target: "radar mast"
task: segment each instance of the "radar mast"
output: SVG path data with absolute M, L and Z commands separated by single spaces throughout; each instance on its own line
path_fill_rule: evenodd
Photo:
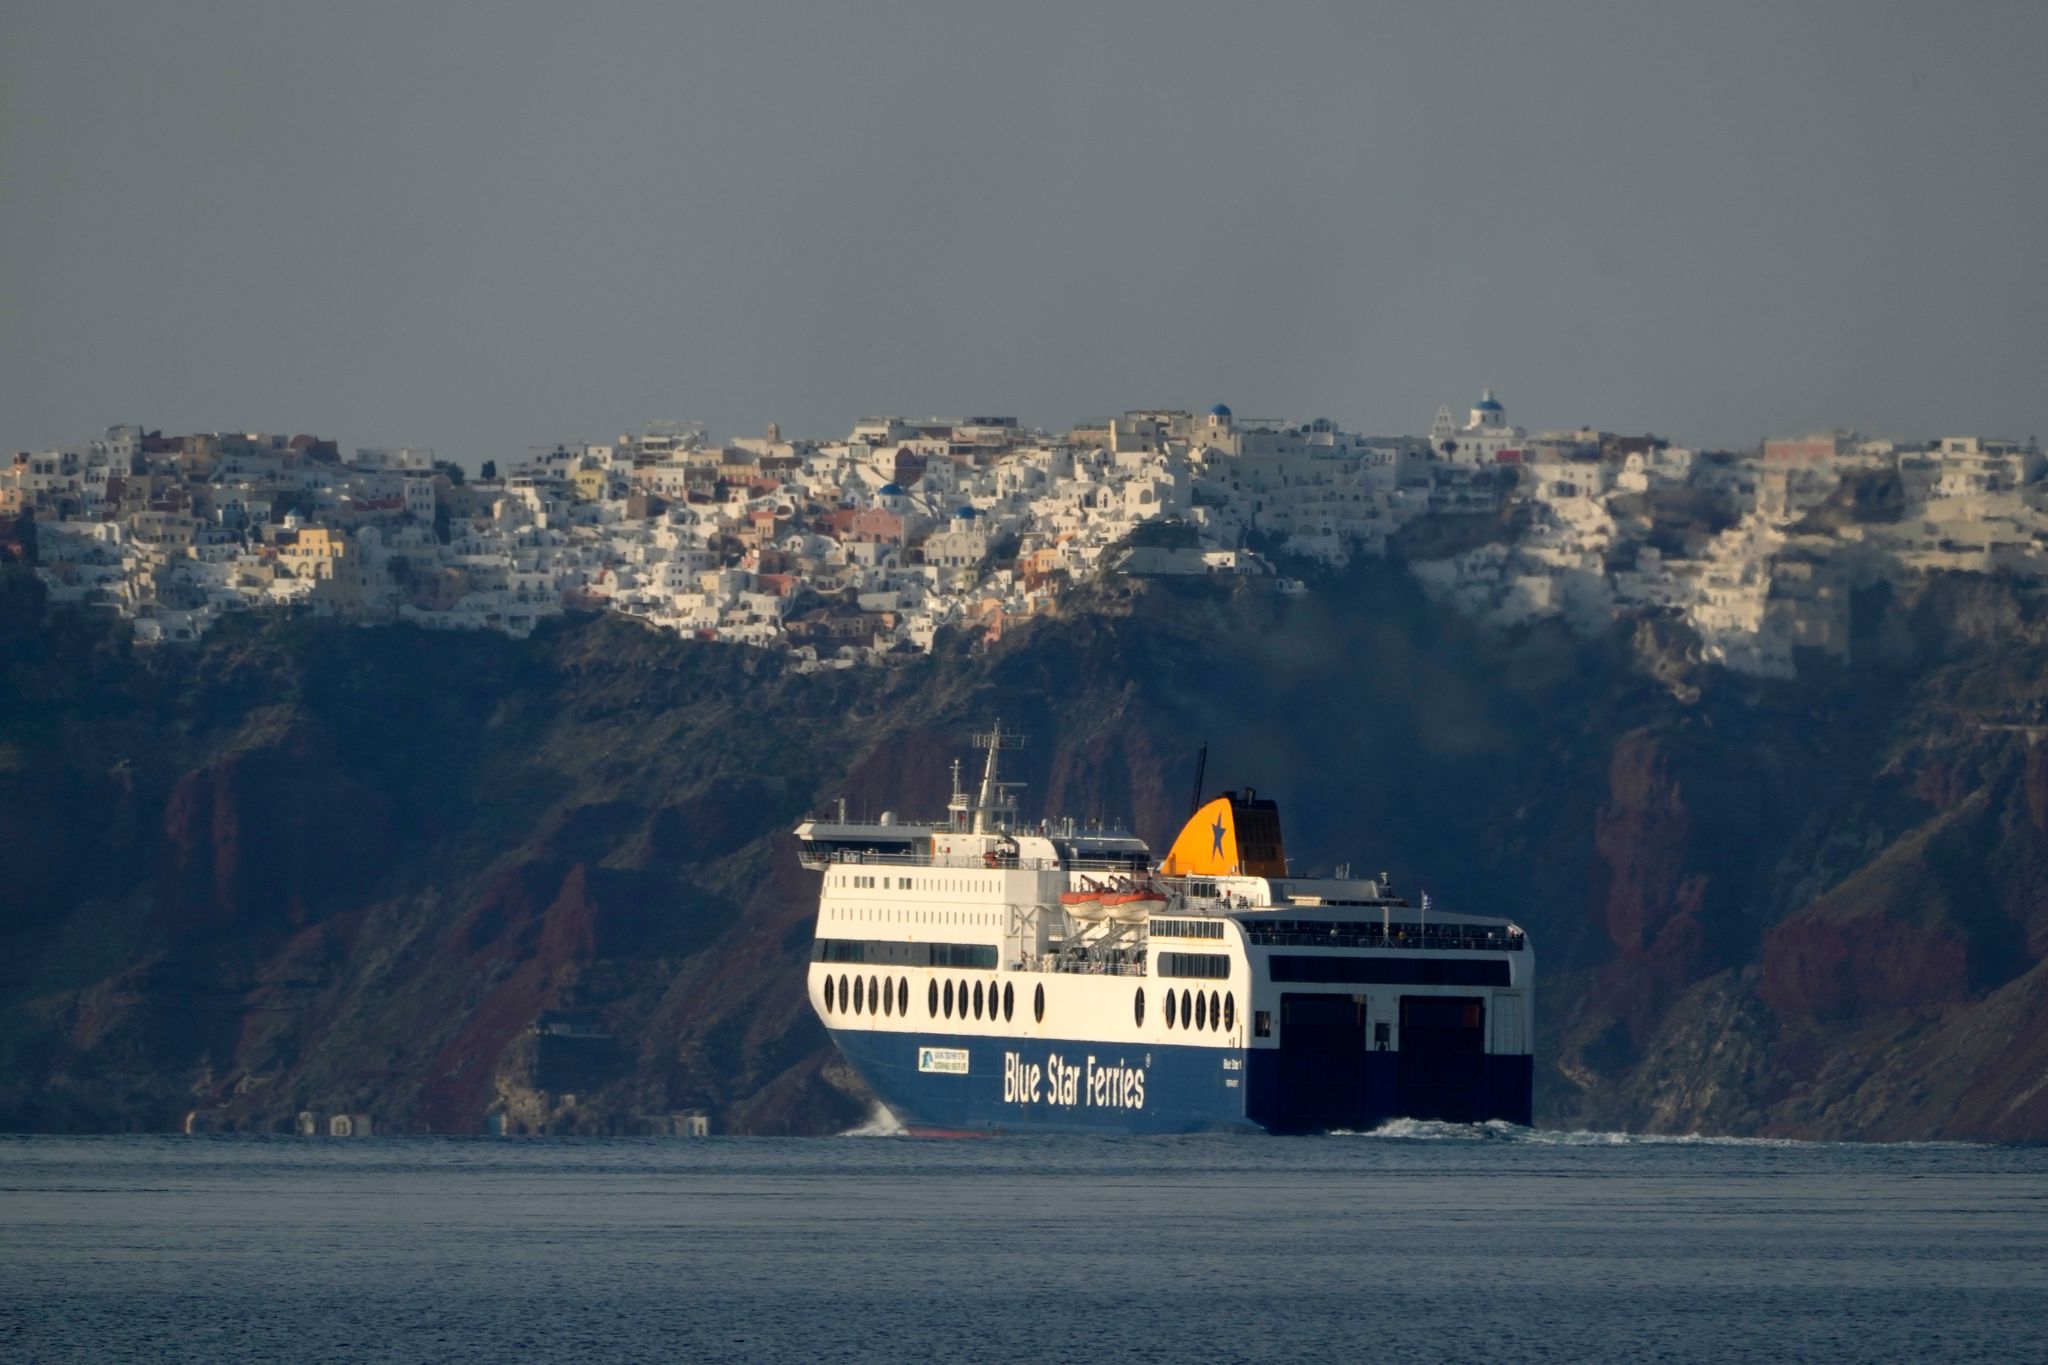
M 999 779 L 999 756 L 1002 751 L 1022 749 L 1027 736 L 1004 732 L 999 717 L 988 732 L 977 734 L 973 737 L 974 746 L 987 751 L 981 786 L 974 799 L 965 807 L 972 812 L 972 833 L 986 833 L 1011 830 L 1015 825 L 1017 804 L 1014 792 L 1026 784 L 1016 782 L 1004 782 Z M 959 791 L 956 776 L 955 809 L 967 801 L 965 795 Z

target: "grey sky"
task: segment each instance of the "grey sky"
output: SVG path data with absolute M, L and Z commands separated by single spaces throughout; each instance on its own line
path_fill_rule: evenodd
M 1239 414 L 1335 418 L 1353 429 L 1413 432 L 1491 383 L 1523 425 L 1593 424 L 1724 445 L 1839 423 L 1906 437 L 1952 431 L 2048 436 L 2048 78 L 2048 5 L 1823 3 L 1415 5 L 587 5 L 13 1 L 0 45 L 0 443 L 17 449 L 82 438 L 117 420 L 188 429 L 314 430 L 352 444 L 427 444 L 472 464 L 554 438 L 606 439 L 657 418 L 703 419 L 715 433 L 841 434 L 861 413 L 1002 413 L 1052 427 L 1134 406 L 1232 404 Z

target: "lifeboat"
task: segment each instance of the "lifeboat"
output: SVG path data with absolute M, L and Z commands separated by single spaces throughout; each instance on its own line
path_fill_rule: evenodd
M 1100 920 L 1106 916 L 1105 895 L 1103 889 L 1083 879 L 1083 888 L 1061 893 L 1059 899 L 1063 910 L 1071 917 L 1077 920 L 1090 921 Z
M 1106 917 L 1119 922 L 1136 924 L 1167 908 L 1168 898 L 1164 892 L 1154 887 L 1139 887 L 1126 890 L 1102 893 L 1101 901 Z

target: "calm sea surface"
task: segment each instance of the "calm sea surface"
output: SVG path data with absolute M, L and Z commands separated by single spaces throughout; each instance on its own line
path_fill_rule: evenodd
M 723 1359 L 1278 1360 L 1289 1358 L 2048 1360 L 2048 1150 L 1941 1146 L 1888 1147 L 1658 1140 L 1413 1126 L 1396 1135 L 1295 1139 L 699 1140 L 0 1138 L 0 1359 Z

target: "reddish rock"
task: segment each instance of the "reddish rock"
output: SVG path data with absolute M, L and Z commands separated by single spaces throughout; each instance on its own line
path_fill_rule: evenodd
M 500 942 L 508 933 L 534 924 L 560 884 L 562 869 L 556 864 L 526 861 L 502 868 L 492 876 L 467 912 L 453 924 L 443 941 L 445 948 L 462 953 L 477 952 Z
M 1969 945 L 1963 938 L 1945 928 L 1888 922 L 1880 917 L 1834 918 L 1807 911 L 1781 924 L 1765 936 L 1759 995 L 1779 1012 L 1829 1018 L 1862 1010 L 1921 1006 L 1970 998 Z
M 671 930 L 689 925 L 689 917 L 678 884 L 657 875 L 579 865 L 572 866 L 544 915 L 539 949 L 542 959 L 561 966 L 604 958 L 633 957 L 656 954 L 678 938 Z
M 1679 784 L 1655 735 L 1639 729 L 1624 736 L 1615 747 L 1609 771 L 1610 799 L 1597 812 L 1594 843 L 1604 867 L 1604 917 L 1610 940 L 1627 954 L 1648 951 L 1672 920 L 1700 915 L 1707 890 L 1707 876 L 1687 868 L 1687 843 L 1693 825 Z M 1688 932 L 1665 953 L 1667 965 L 1690 960 L 1688 943 L 1705 950 L 1704 937 Z
M 314 726 L 294 723 L 268 742 L 237 750 L 183 776 L 173 787 L 165 806 L 152 926 L 170 935 L 294 928 L 361 896 L 376 882 L 393 852 L 395 836 L 386 799 L 348 777 L 338 766 L 331 742 Z
M 1084 818 L 1122 822 L 1153 839 L 1162 852 L 1176 835 L 1185 817 L 1187 791 L 1166 792 L 1165 776 L 1181 772 L 1184 761 L 1163 756 L 1146 733 L 1136 728 L 1122 728 L 1109 744 L 1074 743 L 1061 746 L 1052 756 L 1044 793 L 1033 797 L 1042 808 Z
M 1670 987 L 1677 988 L 1710 974 L 1717 962 L 1717 956 L 1708 938 L 1703 921 L 1696 913 L 1686 912 L 1674 916 L 1664 927 L 1644 958 L 1648 970 Z M 1703 887 L 1704 879 L 1695 877 L 1694 881 Z
M 1931 762 L 1921 769 L 1913 787 L 1914 795 L 1937 810 L 1948 810 L 1963 801 L 1974 788 L 1962 763 Z

